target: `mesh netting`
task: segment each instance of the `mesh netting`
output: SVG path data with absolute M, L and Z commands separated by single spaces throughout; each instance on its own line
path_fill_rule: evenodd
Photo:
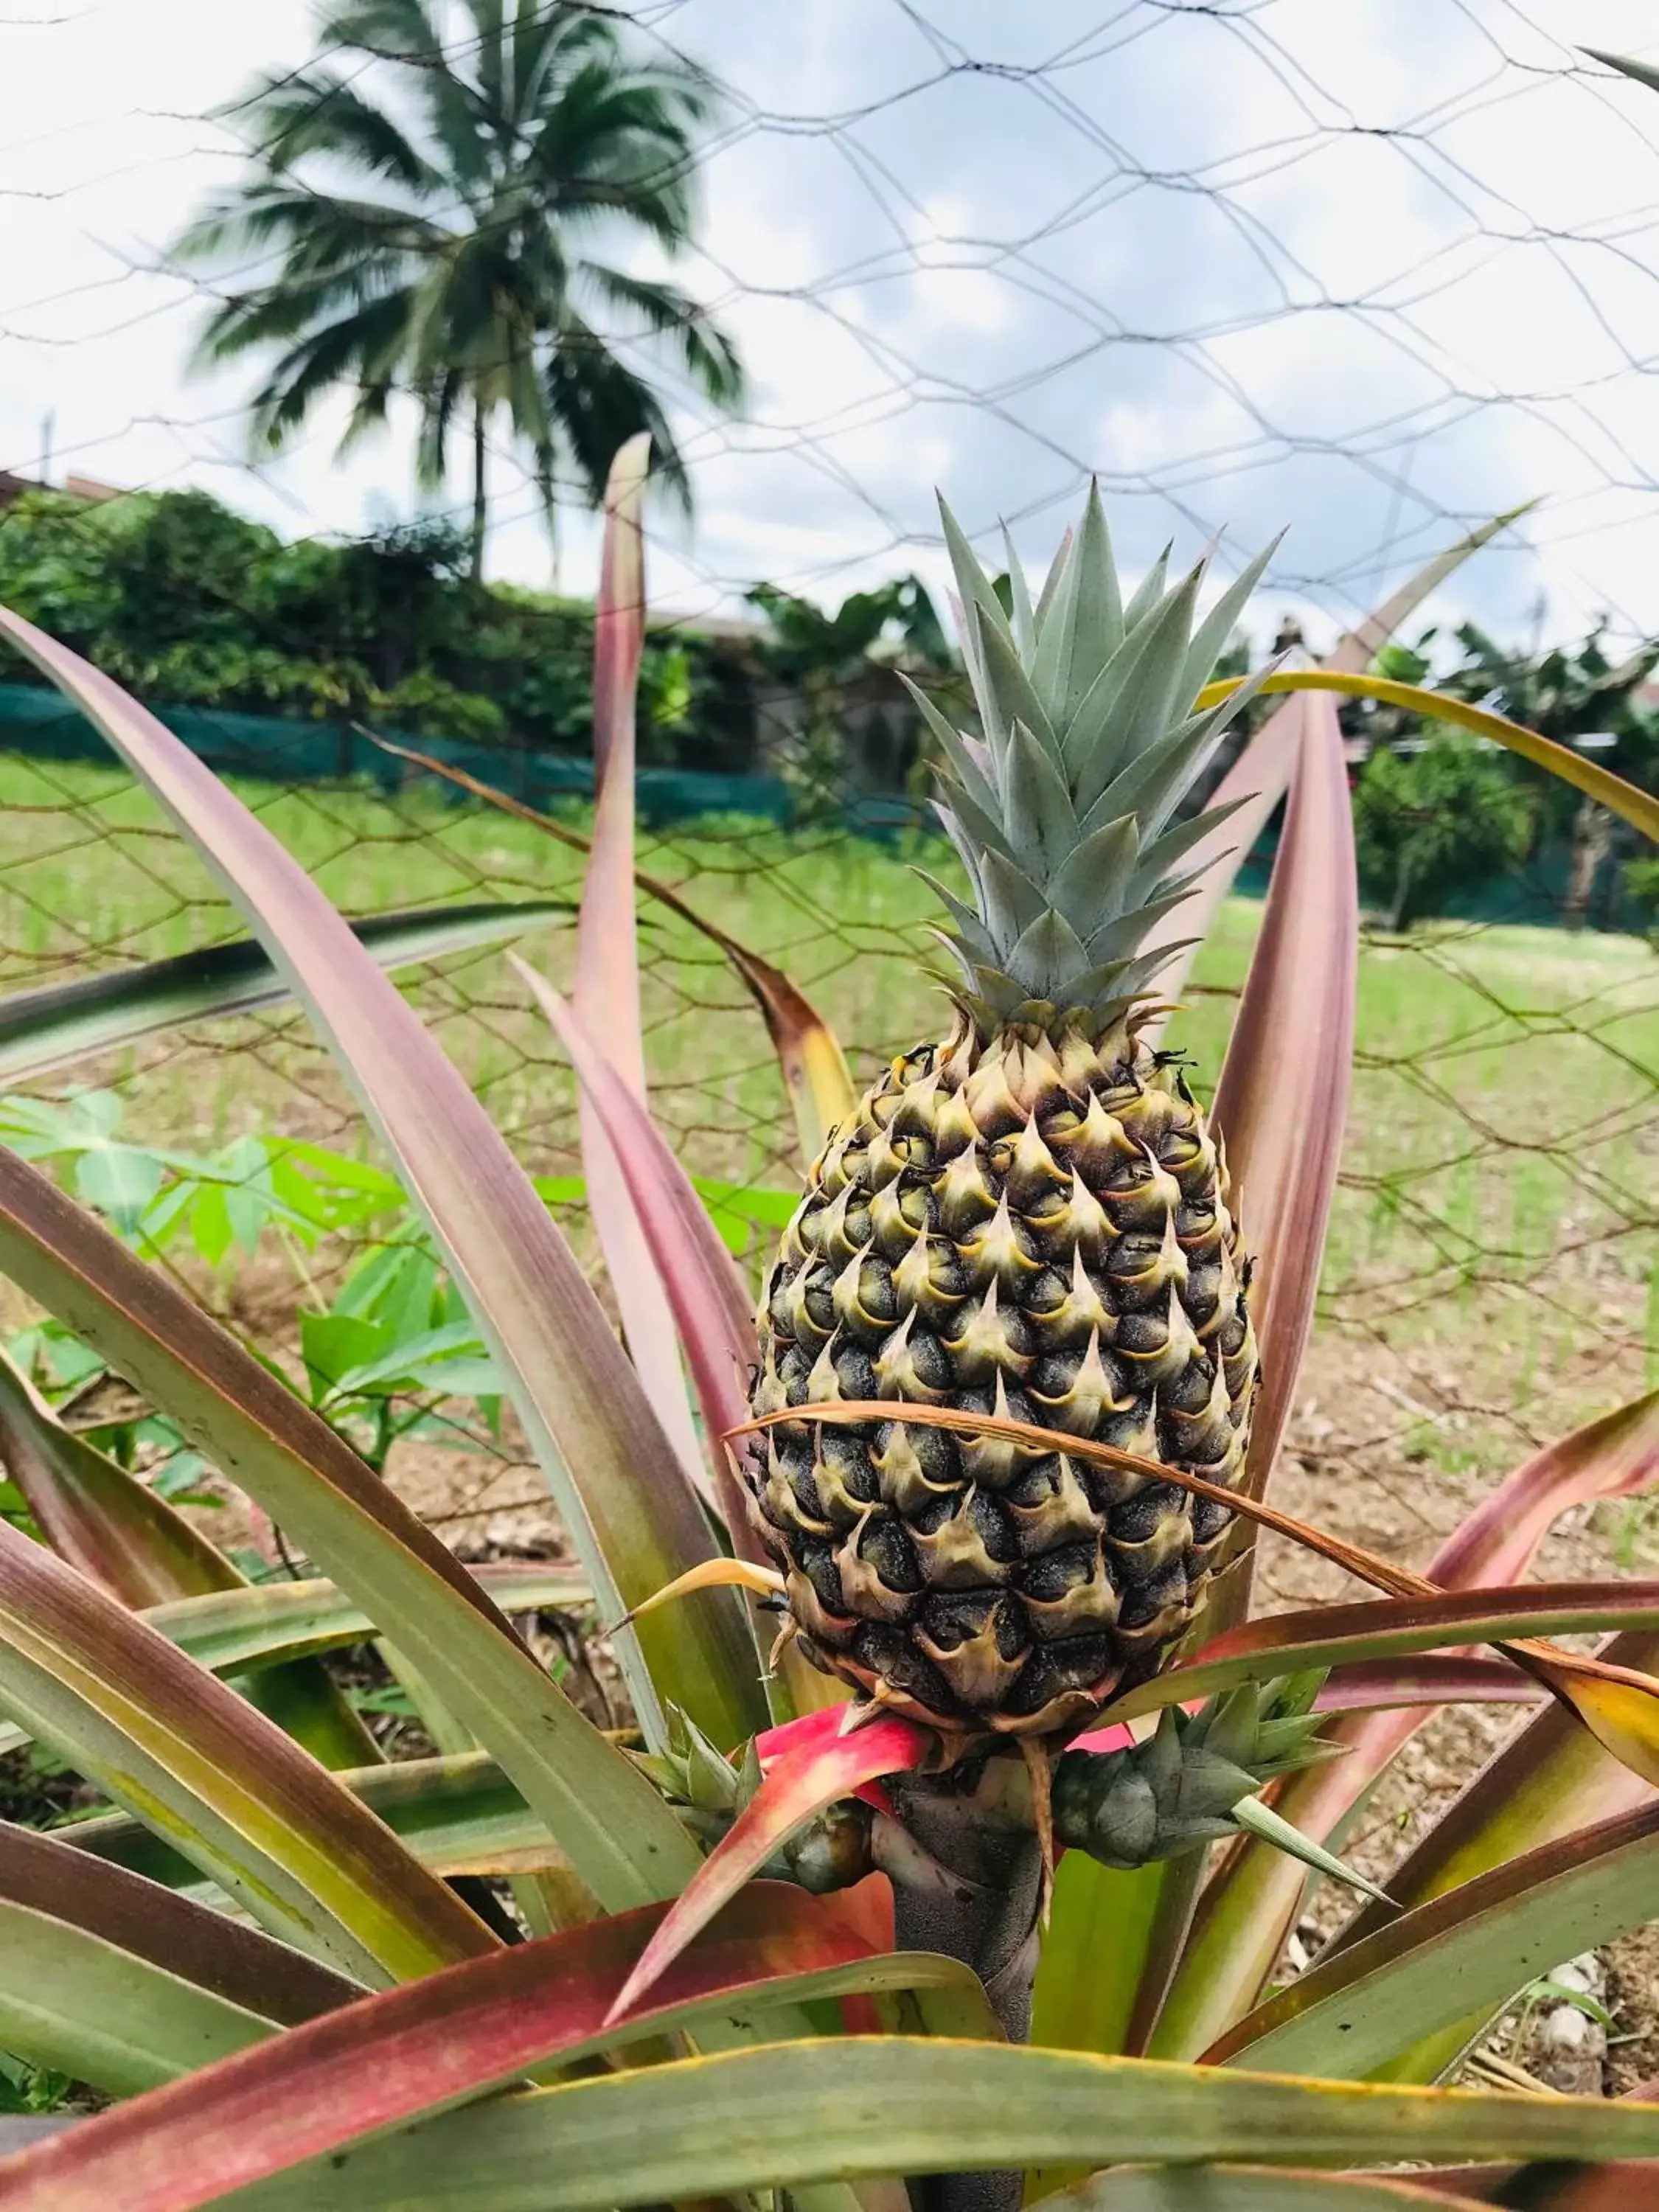
M 708 57 L 725 78 L 726 119 L 710 155 L 707 292 L 754 355 L 755 393 L 738 419 L 714 416 L 665 376 L 705 523 L 691 538 L 653 521 L 653 599 L 719 616 L 764 579 L 823 602 L 912 568 L 943 581 L 926 485 L 937 471 L 976 536 L 1005 513 L 1034 568 L 1097 469 L 1133 565 L 1173 529 L 1190 551 L 1226 517 L 1295 521 L 1260 604 L 1258 658 L 1277 602 L 1295 607 L 1313 652 L 1431 554 L 1502 506 L 1553 495 L 1420 618 L 1468 611 L 1517 634 L 1541 572 L 1561 635 L 1607 611 L 1623 645 L 1651 629 L 1636 548 L 1659 488 L 1625 433 L 1651 391 L 1640 329 L 1658 262 L 1654 130 L 1638 99 L 1571 50 L 1571 8 L 1462 3 L 1442 10 L 1434 49 L 1391 58 L 1382 18 L 1308 1 L 1030 11 L 1042 27 L 881 0 L 838 12 L 812 58 L 801 25 L 757 46 L 732 11 L 691 1 L 639 10 L 640 35 Z M 1352 1534 L 1420 1554 L 1469 1491 L 1539 1441 L 1641 1388 L 1651 1358 L 1659 965 L 1638 934 L 1551 926 L 1561 882 L 1498 873 L 1475 917 L 1365 938 L 1358 1067 L 1316 1342 L 1289 1439 L 1291 1502 L 1340 1518 L 1357 1469 L 1385 1525 Z M 838 757 L 834 733 L 868 721 L 869 672 L 829 672 L 811 692 L 761 679 L 707 811 L 641 831 L 640 865 L 795 980 L 841 1036 L 858 1077 L 938 1022 L 938 1000 L 919 969 L 929 897 L 906 866 L 927 848 L 913 763 L 885 763 L 873 823 L 867 749 Z M 197 708 L 199 744 L 349 915 L 504 896 L 574 902 L 580 855 L 412 766 L 372 757 L 342 720 L 273 732 Z M 240 926 L 202 867 L 118 769 L 38 746 L 0 755 L 0 984 L 32 987 L 215 944 Z M 729 1186 L 732 1233 L 799 1173 L 793 1124 L 760 1017 L 717 947 L 649 899 L 640 916 L 653 1109 L 693 1172 Z M 49 1099 L 91 1085 L 118 1095 L 124 1140 L 222 1158 L 237 1137 L 288 1138 L 373 1158 L 356 1110 L 302 1017 L 283 1010 L 184 1027 L 27 1086 Z M 406 972 L 410 994 L 588 1253 L 568 1072 L 494 947 Z M 511 1546 L 546 1534 L 544 1494 L 511 1428 L 446 1401 L 449 1437 L 411 1439 L 391 1469 L 459 1537 Z M 385 1223 L 305 1242 L 270 1229 L 214 1267 L 178 1239 L 161 1254 L 251 1335 L 292 1352 L 299 1311 L 333 1298 Z M 204 480 L 235 497 L 234 422 L 222 405 L 167 422 L 168 448 L 115 437 L 125 400 L 57 456 L 152 490 Z M 1212 1086 L 1260 909 L 1246 897 L 1227 906 L 1173 1035 Z M 7 334 L 23 347 L 112 345 L 121 322 L 94 286 L 12 303 Z M 502 542 L 537 512 L 540 491 L 506 447 L 491 454 Z M 569 909 L 538 927 L 526 948 L 568 981 L 574 935 Z M 520 792 L 541 739 L 523 728 L 486 778 Z M 1283 1599 L 1324 1587 L 1314 1566 L 1273 1555 L 1269 1585 Z M 182 345 L 206 279 L 158 294 Z M 1552 341 L 1515 369 L 1515 331 L 1548 324 Z M 296 649 L 278 620 L 242 605 L 273 649 Z M 788 827 L 757 811 L 762 787 L 787 792 Z M 1589 141 L 1614 148 L 1590 180 L 1572 154 Z M 653 755 L 696 754 L 695 716 Z M 975 181 L 995 146 L 1001 204 Z M 584 827 L 581 800 L 555 800 L 563 826 Z

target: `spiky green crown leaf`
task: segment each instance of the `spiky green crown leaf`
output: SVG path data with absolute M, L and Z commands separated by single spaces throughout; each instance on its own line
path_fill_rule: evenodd
M 1126 604 L 1121 593 L 1097 487 L 1091 486 L 1080 527 L 1065 539 L 1034 609 L 1010 545 L 1011 616 L 942 499 L 940 511 L 960 596 L 964 659 L 982 729 L 979 738 L 955 729 L 913 684 L 910 689 L 941 747 L 937 811 L 967 870 L 974 896 L 971 908 L 934 883 L 952 923 L 939 933 L 963 970 L 962 1000 L 983 1024 L 1007 1019 L 1034 1005 L 1082 1014 L 1099 1026 L 1146 990 L 1176 946 L 1143 951 L 1151 927 L 1190 894 L 1195 878 L 1178 872 L 1180 861 L 1231 810 L 1213 810 L 1170 829 L 1170 818 L 1266 670 L 1215 707 L 1195 714 L 1192 706 L 1273 549 L 1255 559 L 1200 621 L 1195 618 L 1208 557 L 1166 589 L 1167 550 Z

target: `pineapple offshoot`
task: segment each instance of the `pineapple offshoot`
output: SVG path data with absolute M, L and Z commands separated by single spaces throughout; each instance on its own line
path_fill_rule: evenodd
M 1223 813 L 1170 823 L 1252 685 L 1201 714 L 1191 708 L 1268 556 L 1255 561 L 1200 619 L 1204 562 L 1168 589 L 1164 559 L 1124 602 L 1097 489 L 1032 609 L 1010 549 L 1011 614 L 943 507 L 980 735 L 955 729 L 916 691 L 942 757 L 937 812 L 966 869 L 971 903 L 933 884 L 947 913 L 949 1031 L 896 1059 L 817 1159 L 764 1287 L 756 1414 L 836 1401 L 886 1399 L 1023 1419 L 1232 1486 L 1241 1474 L 1258 1372 L 1244 1259 L 1222 1158 L 1176 1060 L 1142 1041 L 1159 969 L 1176 946 L 1146 951 L 1146 936 L 1193 889 L 1182 862 Z M 893 1419 L 856 1428 L 782 1422 L 756 1437 L 746 1466 L 757 1528 L 785 1578 L 791 1629 L 811 1662 L 852 1682 L 865 1700 L 930 1725 L 963 1747 L 1012 1736 L 1032 1758 L 1077 1731 L 1111 1694 L 1151 1675 L 1185 1632 L 1232 1515 L 1170 1482 Z

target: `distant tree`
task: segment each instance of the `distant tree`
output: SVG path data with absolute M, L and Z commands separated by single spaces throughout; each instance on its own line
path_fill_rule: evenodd
M 948 665 L 951 653 L 930 596 L 918 578 L 911 574 L 872 590 L 849 594 L 834 614 L 768 583 L 757 586 L 747 597 L 766 615 L 770 632 L 763 649 L 769 667 L 799 678 L 823 674 L 832 683 L 850 678 L 872 659 L 905 657 L 931 665 Z
M 1659 948 L 1659 860 L 1650 858 L 1628 861 L 1623 872 L 1625 892 L 1655 948 Z
M 480 574 L 488 521 L 486 471 L 490 427 L 500 417 L 528 449 L 551 532 L 556 482 L 573 476 L 595 501 L 615 450 L 640 428 L 652 432 L 656 469 L 690 508 L 684 464 L 655 392 L 628 358 L 647 340 L 714 403 L 736 404 L 744 379 L 735 344 L 680 286 L 631 274 L 614 257 L 642 237 L 674 256 L 693 241 L 697 133 L 714 106 L 710 80 L 690 64 L 638 55 L 614 15 L 557 0 L 328 0 L 317 33 L 323 56 L 302 70 L 266 75 L 235 107 L 238 128 L 254 140 L 252 174 L 193 220 L 175 249 L 185 263 L 276 259 L 275 272 L 224 297 L 206 319 L 198 358 L 213 364 L 261 354 L 270 363 L 252 402 L 255 442 L 274 453 L 297 434 L 325 393 L 344 388 L 352 400 L 343 448 L 386 421 L 393 394 L 409 392 L 419 405 L 418 476 L 429 485 L 444 480 L 453 433 L 465 417 L 472 448 L 471 573 Z
M 1353 788 L 1355 833 L 1361 885 L 1382 908 L 1389 929 L 1397 932 L 1439 908 L 1448 895 L 1495 868 L 1517 864 L 1528 848 L 1532 828 L 1533 802 L 1496 753 L 1449 734 L 1432 738 L 1419 750 L 1399 753 L 1385 746 L 1371 752 Z
M 1565 745 L 1594 736 L 1611 741 L 1596 757 L 1637 782 L 1647 785 L 1659 760 L 1659 719 L 1640 702 L 1639 690 L 1659 661 L 1659 641 L 1651 642 L 1615 663 L 1604 649 L 1605 620 L 1577 648 L 1556 647 L 1540 655 L 1507 654 L 1475 625 L 1465 623 L 1455 633 L 1465 655 L 1444 687 L 1466 698 L 1486 701 L 1510 718 Z M 1599 872 L 1613 848 L 1618 830 L 1613 815 L 1553 777 L 1539 777 L 1537 799 L 1541 820 L 1571 835 L 1571 855 L 1565 912 L 1570 923 L 1582 923 L 1588 913 Z
M 771 585 L 758 586 L 748 597 L 766 616 L 769 631 L 759 647 L 760 659 L 788 702 L 777 760 L 809 804 L 830 793 L 851 769 L 856 781 L 877 788 L 902 788 L 912 763 L 891 741 L 895 730 L 913 728 L 912 714 L 894 680 L 890 698 L 872 699 L 866 682 L 872 665 L 898 663 L 913 674 L 952 667 L 953 656 L 931 599 L 920 580 L 910 574 L 870 591 L 850 593 L 834 613 Z

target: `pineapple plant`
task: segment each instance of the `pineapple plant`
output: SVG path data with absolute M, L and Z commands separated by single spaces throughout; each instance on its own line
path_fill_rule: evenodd
M 1245 1256 L 1222 1153 L 1174 1055 L 1146 1040 L 1158 974 L 1177 945 L 1152 935 L 1194 887 L 1182 861 L 1224 817 L 1218 810 L 1170 825 L 1251 686 L 1199 713 L 1193 703 L 1267 557 L 1254 562 L 1200 620 L 1206 562 L 1166 586 L 1166 556 L 1126 599 L 1096 488 L 1032 608 L 1010 548 L 1010 612 L 941 501 L 980 734 L 957 730 L 915 691 L 941 752 L 937 812 L 965 868 L 972 903 L 933 884 L 947 915 L 949 1030 L 896 1057 L 816 1158 L 763 1289 L 754 1413 L 877 1398 L 1013 1417 L 1231 1486 L 1242 1473 L 1258 1370 Z M 757 1437 L 746 1468 L 757 1528 L 786 1577 L 790 1631 L 815 1666 L 849 1680 L 864 1698 L 963 1742 L 1072 1735 L 1112 1695 L 1149 1677 L 1186 1630 L 1232 1518 L 1224 1506 L 1142 1473 L 893 1419 L 854 1427 L 782 1422 Z
M 34 1735 L 111 1805 L 73 1843 L 0 1821 L 0 2031 L 28 2083 L 61 2072 L 100 2093 L 94 2116 L 8 2118 L 0 2143 L 7 2212 L 178 2212 L 257 2199 L 267 2212 L 535 2204 L 540 2212 L 788 2196 L 936 2210 L 1442 2201 L 1433 2185 L 1551 2206 L 1644 2197 L 1638 2168 L 1659 2156 L 1659 2114 L 1638 2099 L 1445 2095 L 1423 2085 L 1541 1960 L 1645 1923 L 1653 1913 L 1655 1584 L 1505 1584 L 1568 1505 L 1650 1489 L 1659 1472 L 1659 1393 L 1531 1455 L 1479 1504 L 1425 1579 L 1343 1546 L 1345 1560 L 1400 1597 L 1260 1621 L 1143 1685 L 1109 1714 L 1117 1748 L 1073 1743 L 1053 1762 L 1048 1840 L 1068 1853 L 1044 1926 L 1035 1880 L 1042 1804 L 1034 1784 L 1070 1722 L 921 1649 L 957 1649 L 923 1602 L 896 1624 L 936 1672 L 945 1735 L 863 1701 L 768 1726 L 752 1623 L 726 1584 L 770 1596 L 775 1577 L 726 1552 L 657 1419 L 662 1379 L 630 1326 L 631 1364 L 541 1196 L 468 1089 L 302 870 L 166 728 L 77 658 L 0 610 L 0 629 L 82 708 L 241 900 L 271 963 L 352 1077 L 496 1351 L 602 1616 L 619 1595 L 647 1633 L 618 1641 L 647 1749 L 603 1735 L 495 1611 L 523 1577 L 479 1581 L 277 1374 L 35 1166 L 0 1146 L 0 1267 L 195 1438 L 307 1552 L 305 1582 L 216 1589 L 134 1613 L 99 1562 L 154 1569 L 177 1553 L 143 1488 L 27 1395 L 9 1430 L 59 1498 L 37 1541 L 0 1516 L 0 1694 L 12 1743 Z M 1179 896 L 1169 792 L 1214 727 L 1182 729 L 1176 707 L 1224 614 L 1182 644 L 1172 684 L 1147 644 L 1118 756 L 1081 772 L 1057 757 L 1087 854 L 1115 783 L 1096 908 L 1066 886 L 1054 836 L 1036 854 L 1012 806 L 1029 744 L 1042 744 L 1010 665 L 1077 736 L 1066 700 L 1164 597 L 1161 582 L 1097 630 L 1110 571 L 1065 566 L 1037 617 L 1017 605 L 1005 655 L 981 577 L 963 565 L 986 736 L 961 740 L 947 795 L 981 908 L 956 915 L 963 969 L 951 1036 L 905 1058 L 830 1145 L 805 1214 L 840 1208 L 837 1229 L 881 1242 L 878 1200 L 915 1215 L 923 1259 L 985 1276 L 884 1315 L 879 1275 L 830 1289 L 885 1327 L 860 1346 L 872 1370 L 907 1313 L 957 1434 L 992 1433 L 962 1401 L 1066 1401 L 1050 1455 L 912 1477 L 955 1494 L 980 1551 L 934 1576 L 971 1618 L 1013 1591 L 1032 1649 L 1066 1646 L 1030 1566 L 1069 1505 L 1119 1599 L 1094 1680 L 1152 1668 L 1172 1597 L 1141 1592 L 1120 1505 L 1151 1494 L 1190 1593 L 1211 1539 L 1190 1521 L 1166 1522 L 1158 1465 L 1121 1497 L 1090 1489 L 1097 1371 L 1142 1420 L 1172 1477 L 1188 1464 L 1236 1482 L 1249 1412 L 1247 1288 L 1218 1161 L 1135 1017 L 1154 978 L 1146 907 Z M 1528 1725 L 1389 1880 L 1397 1919 L 1359 1924 L 1296 1982 L 1261 2000 L 1297 1911 L 1301 1869 L 1264 1888 L 1257 1844 L 1341 1872 L 1254 1792 L 1318 1757 L 1326 1711 L 1344 1732 L 1321 1835 L 1361 1802 L 1414 1723 L 1378 1743 L 1367 1707 L 1479 1695 L 1472 1642 L 1536 1664 L 1560 1703 Z M 713 1439 L 749 1434 L 735 1381 L 750 1352 L 745 1294 L 693 1187 L 644 1107 L 553 987 L 543 984 L 639 1210 Z M 1327 894 L 1309 854 L 1344 845 L 1340 737 L 1328 717 L 1299 769 L 1276 882 L 1291 921 L 1263 929 L 1251 981 L 1295 1020 L 1256 1025 L 1274 1044 L 1279 1123 L 1306 1181 L 1334 1176 L 1330 1106 L 1293 1049 L 1348 955 L 1352 883 Z M 463 1725 L 475 1750 L 331 1771 L 234 1688 L 264 1663 L 315 1666 L 336 1632 L 394 1640 L 434 1726 Z M 636 549 L 626 556 L 644 457 L 625 448 L 608 526 L 595 710 L 624 790 L 631 772 L 632 679 L 617 643 L 644 626 Z M 1255 1200 L 1272 1358 L 1293 1367 L 1313 1273 L 1282 1266 L 1307 1208 Z M 898 1466 L 897 1404 L 878 1407 L 866 1462 L 826 1459 L 811 1498 Z M 503 1943 L 446 1878 L 508 1881 L 533 1941 Z M 1624 1630 L 1612 1666 L 1528 1638 L 1543 1603 L 1578 1626 Z M 1084 1304 L 1070 1343 L 1032 1285 L 1063 1250 Z M 948 1520 L 914 1492 L 884 1509 L 918 1564 Z M 1042 886 L 1054 921 L 1024 949 L 990 892 Z M 1659 809 L 1589 763 L 1573 767 L 1632 823 L 1659 836 Z M 1207 1383 L 1229 1437 L 1170 1394 L 1208 1346 Z M 151 975 L 134 1034 L 178 1018 L 176 974 Z M 631 853 L 597 839 L 590 884 L 625 887 Z M 783 1423 L 863 1421 L 866 1407 L 785 1403 Z M 945 1215 L 950 1164 L 993 1203 Z M 1187 1920 L 1206 1844 L 1236 1845 L 1210 1872 L 1201 1914 Z M 976 1375 L 963 1370 L 975 1316 L 997 1325 Z M 1152 1296 L 1110 1265 L 1141 1238 Z M 1613 1756 L 1589 1752 L 1558 1716 L 1570 1706 Z M 641 1311 L 639 1270 L 617 1272 L 618 1302 Z M 36 1048 L 64 1050 L 61 1000 Z

